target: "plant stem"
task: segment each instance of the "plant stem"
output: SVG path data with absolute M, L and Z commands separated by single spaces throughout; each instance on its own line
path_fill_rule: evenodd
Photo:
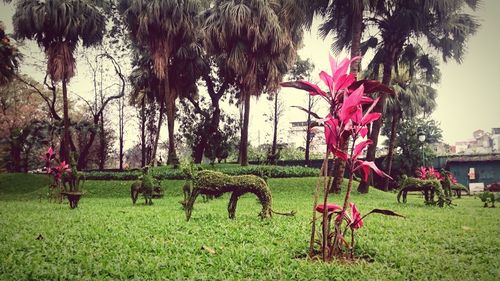
M 316 183 L 316 187 L 315 191 L 314 196 L 312 223 L 311 236 L 310 240 L 309 257 L 313 258 L 314 252 L 314 241 L 315 237 L 316 217 L 316 207 L 318 200 L 319 196 L 320 184 L 321 177 L 324 176 L 323 174 L 325 170 L 325 166 L 327 165 L 328 159 L 325 155 L 325 157 L 323 161 L 318 179 Z
M 336 250 L 338 246 L 339 235 L 343 235 L 340 232 L 340 226 L 345 216 L 345 214 L 348 203 L 352 189 L 352 184 L 354 172 L 353 171 L 353 161 L 352 157 L 353 155 L 356 137 L 353 136 L 352 145 L 350 155 L 349 167 L 350 171 L 349 181 L 348 184 L 342 210 L 341 209 L 340 219 L 335 221 L 335 238 L 334 242 L 333 249 Z
M 323 261 L 327 261 L 327 247 L 326 247 L 328 235 L 329 235 L 328 213 L 327 203 L 328 197 L 328 174 L 326 174 L 324 178 L 324 196 L 323 213 L 322 222 L 323 220 L 322 229 L 322 235 L 323 233 L 322 242 L 322 255 Z M 327 151 L 325 168 L 325 171 L 328 171 L 328 165 L 329 151 Z
M 355 244 L 354 229 L 351 229 L 351 245 L 350 258 L 353 259 L 354 257 L 354 248 Z

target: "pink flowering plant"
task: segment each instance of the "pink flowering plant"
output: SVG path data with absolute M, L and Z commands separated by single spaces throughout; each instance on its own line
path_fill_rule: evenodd
M 434 167 L 428 167 L 422 166 L 417 169 L 416 173 L 419 179 L 424 180 L 430 180 L 434 179 L 439 181 L 442 187 L 435 190 L 438 196 L 438 201 L 436 202 L 433 201 L 429 203 L 436 204 L 441 207 L 445 205 L 452 205 L 452 186 L 456 189 L 462 189 L 466 190 L 465 187 L 460 185 L 455 177 L 451 172 L 443 170 L 441 172 L 437 171 Z
M 49 147 L 45 155 L 45 163 L 46 173 L 50 175 L 52 178 L 53 182 L 53 186 L 58 187 L 62 189 L 62 177 L 66 174 L 70 172 L 71 172 L 71 170 L 68 164 L 64 161 L 60 162 L 56 159 L 54 151 L 52 147 Z
M 380 118 L 382 114 L 371 112 L 380 98 L 374 99 L 366 95 L 377 92 L 392 93 L 391 89 L 374 80 L 357 80 L 355 75 L 347 73 L 351 63 L 361 57 L 345 59 L 338 63 L 334 58 L 330 56 L 331 75 L 323 71 L 318 75 L 328 89 L 324 91 L 316 85 L 306 81 L 298 81 L 281 83 L 285 87 L 292 87 L 304 90 L 313 96 L 320 96 L 325 102 L 329 110 L 328 114 L 322 119 L 317 119 L 315 123 L 324 127 L 325 140 L 327 149 L 316 187 L 316 191 L 314 196 L 312 226 L 310 243 L 309 256 L 314 257 L 318 252 L 324 262 L 330 260 L 334 257 L 353 258 L 355 241 L 354 232 L 362 227 L 364 217 L 372 213 L 396 216 L 401 216 L 389 210 L 374 209 L 362 217 L 357 206 L 350 199 L 354 174 L 359 173 L 366 180 L 372 171 L 383 177 L 389 177 L 372 162 L 359 159 L 365 149 L 372 144 L 371 140 L 365 139 L 368 133 L 368 127 L 371 123 Z M 346 168 L 350 175 L 344 200 L 342 205 L 328 203 L 328 198 L 333 180 L 327 176 L 328 164 L 330 157 L 346 160 Z M 322 226 L 316 241 L 316 212 L 322 213 Z M 323 203 L 318 205 L 321 181 L 324 180 Z M 333 229 L 331 225 L 331 218 L 335 215 Z M 350 233 L 351 237 L 349 242 L 345 237 Z M 319 243 L 319 251 L 314 248 Z M 343 147 L 348 147 L 347 151 Z

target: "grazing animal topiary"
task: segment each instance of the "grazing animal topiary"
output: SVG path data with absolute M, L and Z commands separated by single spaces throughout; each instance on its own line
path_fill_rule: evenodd
M 156 183 L 152 176 L 148 172 L 148 168 L 147 166 L 143 168 L 143 174 L 139 180 L 134 182 L 131 187 L 131 196 L 133 204 L 135 204 L 138 198 L 139 193 L 142 193 L 145 199 L 145 205 L 152 205 L 152 197 L 158 198 L 163 196 L 163 193 L 159 184 L 160 183 Z
M 294 215 L 294 212 L 288 213 L 280 213 L 272 211 L 272 197 L 271 192 L 265 181 L 261 178 L 253 175 L 231 176 L 215 171 L 205 170 L 197 173 L 192 180 L 192 189 L 188 197 L 188 200 L 184 202 L 184 206 L 186 214 L 186 218 L 189 222 L 191 216 L 194 203 L 199 194 L 211 196 L 220 197 L 225 193 L 232 192 L 228 207 L 229 218 L 234 220 L 237 203 L 239 197 L 246 193 L 252 193 L 257 196 L 262 206 L 262 210 L 259 214 L 261 218 L 268 218 L 272 217 L 272 213 L 287 215 Z
M 403 199 L 403 203 L 407 203 L 407 193 L 411 191 L 421 191 L 424 195 L 426 204 L 434 204 L 434 193 L 437 193 L 438 197 L 440 198 L 444 196 L 442 187 L 439 181 L 435 179 L 424 180 L 416 178 L 403 176 L 403 178 L 400 184 L 400 190 L 397 196 L 397 200 L 399 203 L 402 195 Z

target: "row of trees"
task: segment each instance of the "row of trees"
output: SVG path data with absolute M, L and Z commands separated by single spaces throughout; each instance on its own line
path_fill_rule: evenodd
M 17 38 L 35 40 L 47 55 L 47 72 L 52 86 L 60 82 L 62 88 L 64 133 L 61 144 L 63 159 L 70 160 L 70 151 L 75 151 L 70 130 L 67 83 L 75 73 L 75 49 L 78 44 L 88 47 L 102 44 L 106 26 L 112 26 L 113 36 L 122 36 L 126 46 L 133 51 L 133 71 L 129 78 L 132 86 L 131 102 L 139 108 L 142 128 L 155 127 L 154 136 L 150 141 L 152 149 L 149 157 L 145 155 L 146 138 L 145 129 L 141 135 L 142 162 L 155 164 L 161 126 L 166 118 L 169 144 L 167 164 L 178 164 L 174 133 L 176 102 L 179 97 L 184 105 L 189 104 L 200 123 L 195 130 L 198 137 L 193 142 L 193 158 L 198 164 L 204 155 L 216 155 L 216 152 L 205 153 L 210 144 L 222 137 L 221 120 L 225 118 L 219 103 L 225 98 L 234 100 L 241 110 L 239 163 L 248 165 L 248 130 L 251 96 L 277 93 L 280 83 L 293 66 L 302 42 L 303 32 L 310 28 L 315 15 L 321 16 L 320 34 L 325 38 L 331 34 L 334 39 L 332 47 L 335 51 L 349 50 L 352 57 L 365 54 L 372 48 L 374 55 L 364 75 L 396 89 L 396 97 L 383 95 L 375 110 L 390 117 L 389 150 L 385 170 L 391 171 L 395 133 L 400 119 L 430 113 L 435 92 L 431 86 L 439 81 L 436 59 L 424 51 L 427 47 L 435 54 L 440 54 L 444 60 L 452 59 L 461 62 L 467 39 L 479 28 L 476 19 L 463 11 L 466 6 L 474 10 L 478 7 L 479 0 L 381 0 L 329 1 L 325 0 L 303 1 L 281 0 L 272 1 L 256 0 L 175 1 L 103 0 L 98 1 L 82 0 L 58 0 L 36 1 L 18 0 L 13 21 Z M 367 160 L 373 162 L 381 128 L 387 118 L 382 118 L 371 125 L 369 137 L 374 143 L 368 147 Z M 335 167 L 335 190 L 342 178 L 345 163 L 339 160 Z M 206 87 L 210 98 L 207 102 L 199 98 L 198 89 L 199 83 Z M 351 74 L 360 72 L 360 63 L 351 64 Z M 358 191 L 367 193 L 368 181 L 360 184 Z M 125 80 L 117 62 L 117 76 Z M 276 154 L 276 142 L 271 147 Z M 125 82 L 118 98 L 123 95 Z M 149 110 L 158 115 L 145 114 Z M 106 18 L 114 19 L 106 24 Z
M 391 0 L 377 0 L 369 1 L 357 0 L 355 1 L 333 1 L 326 11 L 326 20 L 320 28 L 320 32 L 324 37 L 333 32 L 334 38 L 333 49 L 338 51 L 347 49 L 351 49 L 351 56 L 362 55 L 370 48 L 374 49 L 375 54 L 369 68 L 374 74 L 373 78 L 378 80 L 381 73 L 381 80 L 384 85 L 391 86 L 394 72 L 399 73 L 399 64 L 400 60 L 406 60 L 410 66 L 412 79 L 421 79 L 415 75 L 414 66 L 418 65 L 425 68 L 424 61 L 419 58 L 428 54 L 418 54 L 419 46 L 424 46 L 441 55 L 444 61 L 451 59 L 461 62 L 465 49 L 467 39 L 476 32 L 479 25 L 474 17 L 463 12 L 465 5 L 474 11 L 478 6 L 479 0 L 411 0 L 407 1 Z M 367 155 L 367 161 L 375 161 L 375 154 L 378 143 L 378 139 L 385 117 L 374 122 L 370 130 L 369 137 L 373 142 L 368 148 Z M 385 113 L 389 98 L 383 94 L 380 101 L 374 110 L 376 112 Z M 371 180 L 360 182 L 358 191 L 364 193 L 368 192 L 368 186 Z M 343 173 L 343 164 L 340 164 L 336 174 L 337 178 L 335 186 L 338 186 L 338 181 Z M 392 155 L 388 155 L 385 169 L 390 171 Z M 355 65 L 350 71 L 358 71 Z M 394 118 L 398 119 L 397 113 Z

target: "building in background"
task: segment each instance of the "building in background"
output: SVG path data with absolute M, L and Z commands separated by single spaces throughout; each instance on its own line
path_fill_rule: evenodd
M 483 130 L 479 129 L 473 132 L 473 139 L 466 141 L 455 142 L 455 148 L 456 154 L 462 154 L 466 155 L 475 154 L 484 154 L 495 153 L 500 152 L 500 128 L 492 128 L 491 133 L 487 132 Z
M 295 147 L 300 148 L 305 150 L 306 143 L 306 139 L 307 121 L 297 121 L 293 122 L 290 122 L 290 127 L 288 133 L 288 137 L 287 142 Z M 326 151 L 326 147 L 324 139 L 324 132 L 322 127 L 315 127 L 311 128 L 310 135 L 311 139 L 310 148 L 311 153 L 323 153 Z

